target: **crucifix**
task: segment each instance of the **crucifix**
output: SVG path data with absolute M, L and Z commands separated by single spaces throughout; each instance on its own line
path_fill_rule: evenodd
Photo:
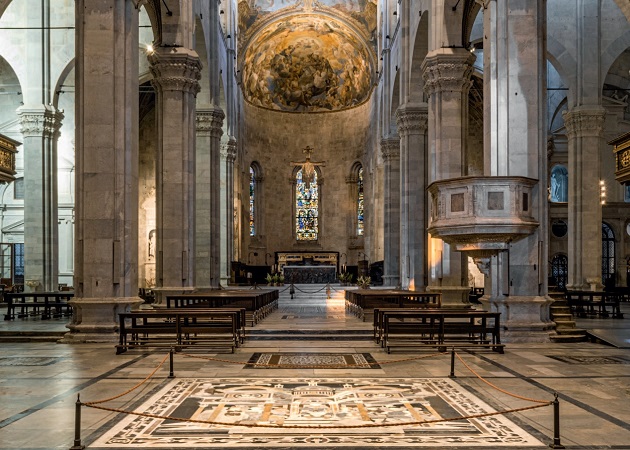
M 310 146 L 307 146 L 302 150 L 306 157 L 304 162 L 290 162 L 294 166 L 300 166 L 302 170 L 302 180 L 310 190 L 311 183 L 315 180 L 315 166 L 325 166 L 325 161 L 319 162 L 312 162 L 310 158 L 313 150 Z

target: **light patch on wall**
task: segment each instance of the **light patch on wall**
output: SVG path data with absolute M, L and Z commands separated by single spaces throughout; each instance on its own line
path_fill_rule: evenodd
M 288 19 L 280 20 L 268 26 L 256 36 L 246 50 L 243 68 L 242 87 L 245 99 L 254 105 L 277 110 L 303 112 L 342 110 L 363 103 L 368 99 L 372 89 L 370 57 L 367 47 L 363 44 L 341 24 L 327 17 L 312 15 L 301 15 Z

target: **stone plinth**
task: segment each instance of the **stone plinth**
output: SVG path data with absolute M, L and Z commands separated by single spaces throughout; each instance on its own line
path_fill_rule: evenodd
M 63 343 L 100 343 L 117 342 L 119 325 L 118 318 L 119 313 L 128 312 L 143 303 L 142 299 L 135 297 L 121 297 L 117 298 L 79 298 L 71 300 L 68 303 L 72 305 L 73 311 L 72 321 L 65 326 L 71 330 L 58 342 Z
M 529 342 L 536 343 L 549 342 L 549 332 L 553 330 L 555 323 L 550 319 L 549 306 L 554 301 L 549 297 L 537 296 L 533 297 L 527 296 L 509 296 L 511 297 L 493 298 L 482 297 L 480 300 L 487 310 L 501 312 L 501 336 L 502 342 L 515 343 Z

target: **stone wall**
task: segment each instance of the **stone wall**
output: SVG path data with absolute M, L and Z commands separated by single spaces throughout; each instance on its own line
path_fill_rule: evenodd
M 260 234 L 252 239 L 245 231 L 242 260 L 247 263 L 248 256 L 245 251 L 258 253 L 258 257 L 251 255 L 249 263 L 263 265 L 265 253 L 292 250 L 321 250 L 347 252 L 347 264 L 356 264 L 357 256 L 356 251 L 348 252 L 348 248 L 363 245 L 356 238 L 352 223 L 355 202 L 350 197 L 351 190 L 346 180 L 350 174 L 353 163 L 360 161 L 367 168 L 366 156 L 370 130 L 371 104 L 368 102 L 349 110 L 330 113 L 307 114 L 277 112 L 248 105 L 244 105 L 243 167 L 247 172 L 251 163 L 256 160 L 262 168 L 262 223 L 256 228 Z M 305 162 L 303 150 L 307 145 L 314 149 L 311 158 L 313 162 L 324 161 L 325 165 L 320 167 L 322 184 L 320 192 L 320 233 L 317 242 L 297 242 L 295 236 L 295 221 L 292 217 L 293 188 L 292 177 L 295 166 L 292 162 Z M 249 224 L 249 174 L 245 172 L 242 178 L 241 195 L 244 207 L 243 223 Z M 366 178 L 365 185 L 371 182 Z M 268 258 L 269 265 L 274 261 Z

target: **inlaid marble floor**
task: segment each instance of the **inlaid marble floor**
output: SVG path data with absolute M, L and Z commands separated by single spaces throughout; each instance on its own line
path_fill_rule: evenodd
M 508 343 L 503 355 L 491 352 L 459 354 L 470 370 L 457 359 L 453 378 L 449 378 L 451 363 L 449 354 L 436 355 L 401 353 L 388 355 L 371 340 L 371 324 L 346 313 L 337 292 L 329 299 L 314 294 L 309 298 L 283 299 L 279 309 L 249 330 L 249 340 L 233 354 L 206 354 L 204 359 L 175 354 L 173 379 L 166 364 L 137 389 L 105 405 L 124 410 L 145 409 L 155 411 L 166 398 L 165 411 L 192 416 L 229 418 L 235 425 L 214 430 L 193 425 L 204 432 L 190 439 L 178 431 L 177 439 L 163 430 L 189 428 L 179 423 L 148 419 L 144 443 L 136 441 L 132 448 L 159 448 L 156 436 L 169 444 L 160 448 L 194 449 L 225 448 L 384 448 L 409 449 L 417 447 L 495 449 L 545 448 L 553 439 L 553 410 L 549 407 L 512 413 L 492 420 L 473 420 L 421 427 L 398 425 L 386 431 L 348 430 L 326 433 L 318 431 L 283 432 L 244 427 L 247 421 L 299 421 L 306 417 L 312 423 L 331 421 L 400 421 L 421 417 L 443 417 L 477 410 L 502 411 L 529 405 L 527 401 L 509 396 L 507 392 L 534 399 L 553 399 L 556 392 L 560 396 L 560 442 L 570 449 L 630 449 L 630 348 L 618 348 L 593 343 L 535 344 Z M 77 393 L 83 402 L 115 396 L 142 382 L 167 355 L 162 351 L 132 351 L 117 356 L 112 344 L 67 345 L 50 342 L 4 342 L 0 343 L 0 450 L 29 449 L 33 450 L 68 449 L 73 446 Z M 131 448 L 125 441 L 140 422 L 136 416 L 82 407 L 81 443 L 89 448 Z M 370 354 L 379 368 L 307 366 L 284 368 L 253 369 L 247 364 L 255 354 L 312 354 L 317 361 L 325 354 Z M 597 320 L 597 329 L 613 328 L 621 343 L 630 337 L 630 305 L 623 305 L 627 319 Z M 34 324 L 39 328 L 63 329 L 63 322 L 31 320 L 23 322 L 0 323 L 0 333 Z M 270 402 L 262 404 L 248 401 L 252 389 L 265 392 Z M 450 427 L 448 439 L 438 436 L 443 427 Z M 482 382 L 475 373 L 500 389 Z M 220 438 L 225 441 L 208 443 L 208 439 Z M 228 398 L 220 410 L 215 405 Z

